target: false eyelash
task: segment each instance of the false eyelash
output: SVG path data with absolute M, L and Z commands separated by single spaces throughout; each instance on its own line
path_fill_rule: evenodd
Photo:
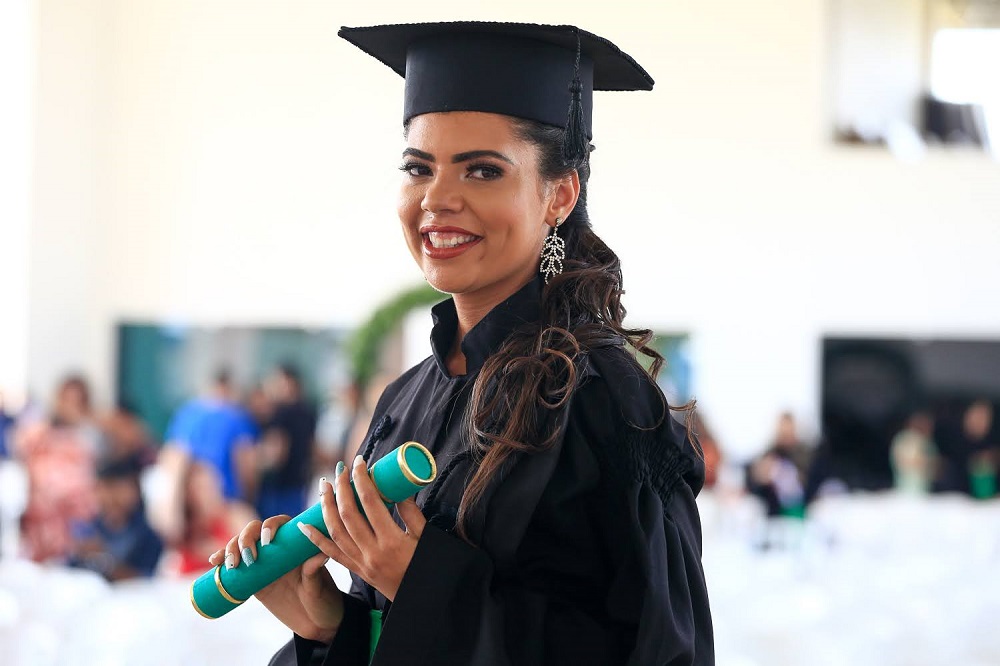
M 476 163 L 468 166 L 467 171 L 470 172 L 482 169 L 489 170 L 495 174 L 490 179 L 500 178 L 506 172 L 500 167 L 491 163 Z

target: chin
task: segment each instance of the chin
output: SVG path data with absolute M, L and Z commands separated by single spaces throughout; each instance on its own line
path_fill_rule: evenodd
M 430 272 L 424 274 L 429 285 L 442 293 L 453 294 L 468 292 L 472 287 L 472 280 L 467 276 L 450 274 L 443 272 Z

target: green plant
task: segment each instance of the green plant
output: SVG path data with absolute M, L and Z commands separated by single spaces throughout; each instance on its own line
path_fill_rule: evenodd
M 426 284 L 421 284 L 402 292 L 378 307 L 364 324 L 356 330 L 346 343 L 348 355 L 352 365 L 353 380 L 359 388 L 364 389 L 376 373 L 378 366 L 378 357 L 385 339 L 400 327 L 405 316 L 411 311 L 416 308 L 434 304 L 442 300 L 444 295 Z

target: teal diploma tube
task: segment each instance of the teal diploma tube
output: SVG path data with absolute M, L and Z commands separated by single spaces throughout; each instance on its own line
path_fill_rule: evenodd
M 277 529 L 269 545 L 262 548 L 258 540 L 256 561 L 249 567 L 240 561 L 235 569 L 227 569 L 223 564 L 211 569 L 193 582 L 190 591 L 192 605 L 199 614 L 210 619 L 218 618 L 237 607 L 258 591 L 292 570 L 320 551 L 295 525 L 299 521 L 312 526 L 329 536 L 322 514 L 321 504 L 317 503 Z M 369 470 L 369 475 L 387 507 L 410 498 L 422 488 L 433 481 L 437 473 L 436 463 L 431 453 L 417 442 L 406 442 L 375 463 Z

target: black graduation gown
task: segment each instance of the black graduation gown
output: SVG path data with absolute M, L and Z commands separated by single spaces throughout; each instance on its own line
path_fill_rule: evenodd
M 465 450 L 462 419 L 477 372 L 514 327 L 538 320 L 541 284 L 535 280 L 494 309 L 462 340 L 468 375 L 450 378 L 444 363 L 458 324 L 452 300 L 434 307 L 433 355 L 389 386 L 378 403 L 365 446 L 373 462 L 409 439 L 426 444 L 439 462 L 439 487 L 422 490 L 416 500 L 430 520 L 392 604 L 355 575 L 339 634 L 329 647 L 296 637 L 273 658 L 272 664 L 362 665 L 368 662 L 370 608 L 383 609 L 385 625 L 371 666 L 425 665 L 662 665 L 715 664 L 712 625 L 701 559 L 701 530 L 695 499 L 703 481 L 703 468 L 679 423 L 667 415 L 662 395 L 620 346 L 591 350 L 579 366 L 581 379 L 566 415 L 564 435 L 553 448 L 539 454 L 519 456 L 490 487 L 468 524 L 472 545 L 453 534 L 455 513 L 474 464 L 465 454 L 456 464 L 448 464 Z

